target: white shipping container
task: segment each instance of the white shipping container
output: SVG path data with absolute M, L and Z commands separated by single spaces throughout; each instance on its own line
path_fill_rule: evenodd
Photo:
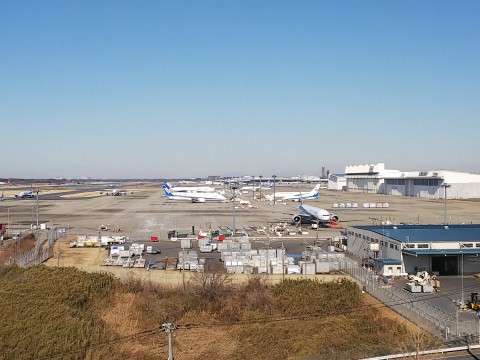
M 287 274 L 300 274 L 301 272 L 300 266 L 296 265 L 288 265 L 287 268 Z
M 143 251 L 142 248 L 132 248 L 134 249 L 130 249 L 131 253 L 138 256 L 142 255 Z
M 204 245 L 206 246 L 201 246 L 200 248 L 200 252 L 204 253 L 211 252 L 213 251 L 213 247 L 210 245 Z
M 267 273 L 267 266 L 259 266 L 258 268 L 258 272 L 259 274 L 263 274 Z
M 192 246 L 191 239 L 181 239 L 181 248 L 184 249 L 190 249 Z
M 275 266 L 271 266 L 271 273 L 274 274 L 282 274 L 283 272 L 283 267 L 281 265 L 277 265 Z
M 339 261 L 333 260 L 335 261 L 330 260 L 329 263 L 330 261 L 330 271 L 336 271 L 340 270 L 340 266 Z
M 302 269 L 302 273 L 306 275 L 314 275 L 316 271 L 316 268 L 315 263 L 309 263 L 307 262 L 303 264 Z
M 276 256 L 280 258 L 283 256 L 284 258 L 286 253 L 285 249 L 276 249 Z
M 119 253 L 119 257 L 123 258 L 127 258 L 132 256 L 133 252 L 130 250 L 120 250 Z
M 325 273 L 329 273 L 330 271 L 330 262 L 328 261 L 316 260 L 315 263 L 315 272 L 318 274 Z

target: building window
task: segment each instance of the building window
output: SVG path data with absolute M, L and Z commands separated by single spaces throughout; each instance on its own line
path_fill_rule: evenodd
M 394 245 L 392 244 L 390 244 L 390 248 L 393 249 L 394 247 Z
M 461 245 L 461 249 L 462 247 L 465 248 L 473 248 L 473 244 L 471 243 L 464 243 L 462 244 Z
M 427 249 L 429 248 L 429 244 L 417 244 L 417 248 L 420 249 Z
M 415 247 L 415 245 L 413 244 L 404 244 L 403 247 L 405 249 L 414 249 Z

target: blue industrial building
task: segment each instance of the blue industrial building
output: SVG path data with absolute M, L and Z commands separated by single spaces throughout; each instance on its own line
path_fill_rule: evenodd
M 356 226 L 347 228 L 347 250 L 356 256 L 373 263 L 376 271 L 385 275 L 402 275 L 415 273 L 423 270 L 440 275 L 455 275 L 480 273 L 480 224 L 472 224 L 468 225 L 416 225 Z

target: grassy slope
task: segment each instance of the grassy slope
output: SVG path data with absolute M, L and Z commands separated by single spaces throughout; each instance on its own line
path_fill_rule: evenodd
M 405 321 L 401 322 L 388 310 L 368 301 L 355 283 L 346 280 L 330 283 L 303 280 L 295 281 L 289 280 L 275 286 L 266 287 L 260 278 L 254 278 L 242 287 L 234 288 L 230 287 L 223 275 L 202 274 L 185 289 L 171 288 L 131 279 L 122 284 L 109 275 L 85 273 L 73 268 L 52 268 L 41 266 L 25 269 L 13 266 L 0 268 L 0 359 L 114 359 L 118 358 L 139 359 L 167 358 L 167 336 L 163 331 L 147 332 L 138 338 L 131 335 L 159 328 L 166 322 L 186 325 L 175 331 L 175 356 L 180 359 L 307 359 L 314 355 L 316 359 L 353 359 L 369 355 L 377 355 L 417 349 L 415 329 Z M 432 337 L 422 334 L 422 344 L 431 343 Z

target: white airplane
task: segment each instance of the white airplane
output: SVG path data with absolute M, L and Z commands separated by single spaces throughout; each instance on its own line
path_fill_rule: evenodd
M 303 204 L 299 206 L 299 209 L 302 213 L 293 216 L 293 221 L 298 224 L 305 223 L 317 223 L 322 226 L 330 225 L 331 222 L 338 222 L 338 216 L 324 209 L 308 205 Z
M 34 195 L 33 191 L 24 191 L 26 192 L 22 192 L 14 196 L 17 198 L 22 198 L 20 199 L 27 198 L 33 198 L 35 197 L 35 193 Z
M 260 190 L 260 186 L 256 185 L 245 185 L 247 186 L 243 186 L 240 190 L 247 191 L 258 191 Z M 273 188 L 273 183 L 271 183 L 266 186 L 267 187 L 261 187 L 262 190 L 269 190 Z
M 173 185 L 169 182 L 165 182 L 164 186 L 166 186 L 170 191 L 179 192 L 214 192 L 215 188 L 207 186 L 198 186 L 178 187 Z
M 196 203 L 203 203 L 207 201 L 227 201 L 226 197 L 218 193 L 214 192 L 185 191 L 173 192 L 165 185 L 163 185 L 164 192 L 168 199 L 175 200 L 179 200 L 190 201 Z
M 0 197 L 0 201 L 3 201 L 5 199 L 4 195 L 4 191 L 3 189 L 2 194 Z
M 100 194 L 110 196 L 119 196 L 126 195 L 127 192 L 125 191 L 123 191 L 119 188 L 115 188 L 110 191 L 100 191 Z
M 270 201 L 276 200 L 280 200 L 280 201 L 284 200 L 299 201 L 318 198 L 320 185 L 316 185 L 311 191 L 306 193 L 302 193 L 301 191 L 297 192 L 278 192 L 274 194 L 269 194 L 265 195 L 265 198 Z

